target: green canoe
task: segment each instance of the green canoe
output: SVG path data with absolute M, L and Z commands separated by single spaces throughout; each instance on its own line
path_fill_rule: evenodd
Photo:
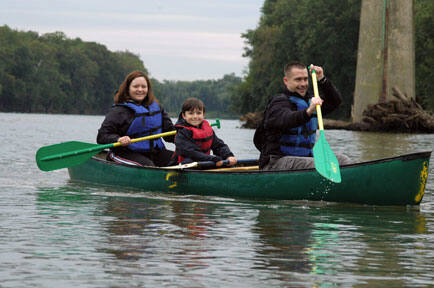
M 332 183 L 317 173 L 314 169 L 290 171 L 259 171 L 253 167 L 241 167 L 237 169 L 209 170 L 195 170 L 191 169 L 175 170 L 151 167 L 138 167 L 128 166 L 106 161 L 102 153 L 79 165 L 68 168 L 70 177 L 73 181 L 82 181 L 100 184 L 138 188 L 145 191 L 171 192 L 187 194 L 208 195 L 257 199 L 305 200 L 340 202 L 379 205 L 419 205 L 423 197 L 428 176 L 431 151 L 427 151 L 343 166 L 341 168 L 342 183 Z

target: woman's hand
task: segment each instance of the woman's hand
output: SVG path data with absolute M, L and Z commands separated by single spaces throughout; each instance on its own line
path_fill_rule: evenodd
M 118 142 L 122 143 L 121 144 L 121 146 L 129 146 L 127 145 L 131 144 L 131 140 L 129 136 L 122 136 L 124 137 L 120 137 L 118 140 Z

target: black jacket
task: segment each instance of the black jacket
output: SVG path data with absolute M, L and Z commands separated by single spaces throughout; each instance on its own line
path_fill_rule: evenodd
M 171 164 L 176 164 L 177 159 L 179 154 L 180 155 L 185 158 L 189 158 L 193 161 L 212 161 L 217 162 L 221 160 L 224 160 L 230 156 L 234 156 L 227 145 L 219 138 L 213 132 L 213 138 L 212 142 L 211 149 L 214 155 L 209 155 L 202 152 L 200 148 L 192 138 L 193 134 L 191 130 L 180 127 L 174 127 L 177 129 L 177 133 L 175 137 L 175 141 L 176 149 L 175 154 L 172 160 Z M 182 117 L 181 113 L 175 125 L 190 126 Z
M 261 148 L 260 165 L 262 167 L 268 163 L 270 155 L 284 156 L 280 149 L 279 141 L 282 134 L 289 129 L 301 126 L 307 123 L 311 117 L 307 114 L 306 110 L 297 111 L 297 106 L 289 100 L 289 96 L 294 96 L 306 100 L 313 97 L 312 93 L 310 91 L 304 98 L 297 93 L 288 91 L 285 86 L 283 93 L 273 96 L 267 105 L 264 115 L 263 125 L 264 133 L 264 143 Z M 329 80 L 325 79 L 317 83 L 320 96 L 324 101 L 320 111 L 325 115 L 336 109 L 342 101 L 341 95 Z
M 97 142 L 99 144 L 106 144 L 113 143 L 117 142 L 120 137 L 125 136 L 128 129 L 134 119 L 135 113 L 134 111 L 124 106 L 113 106 L 107 114 L 99 130 L 98 129 Z M 162 115 L 162 131 L 165 132 L 176 130 L 175 129 L 172 122 L 167 113 L 161 107 Z M 174 142 L 174 135 L 162 138 L 168 142 Z M 115 147 L 114 151 L 121 149 L 128 149 L 125 147 Z

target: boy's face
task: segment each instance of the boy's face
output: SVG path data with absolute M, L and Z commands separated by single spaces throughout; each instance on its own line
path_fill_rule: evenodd
M 196 109 L 192 110 L 190 110 L 183 113 L 182 114 L 182 118 L 190 125 L 198 127 L 202 122 L 204 118 L 204 114 L 202 110 Z

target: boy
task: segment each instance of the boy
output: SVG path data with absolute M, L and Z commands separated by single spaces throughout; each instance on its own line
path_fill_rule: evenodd
M 224 158 L 229 161 L 229 166 L 236 164 L 237 160 L 226 144 L 221 139 L 216 136 L 209 123 L 204 119 L 205 107 L 202 101 L 196 98 L 189 98 L 182 104 L 182 111 L 175 126 L 177 132 L 175 139 L 176 150 L 172 157 L 172 163 L 187 163 L 199 161 L 215 161 L 217 167 L 222 166 Z M 214 155 L 210 155 L 211 149 Z

